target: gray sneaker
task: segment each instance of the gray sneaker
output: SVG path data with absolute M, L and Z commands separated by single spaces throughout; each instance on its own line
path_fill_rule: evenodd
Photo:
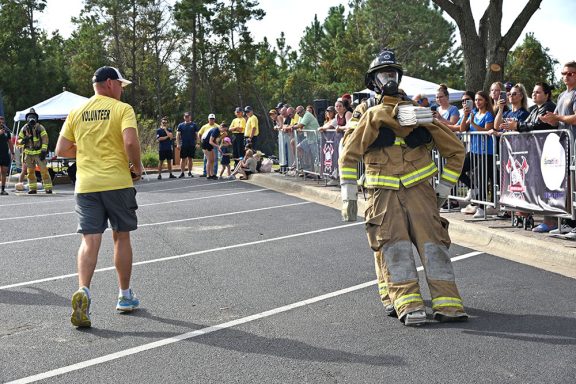
M 571 231 L 563 235 L 563 238 L 571 240 L 576 240 L 576 229 L 572 229 Z
M 567 224 L 562 224 L 560 228 L 554 229 L 549 232 L 549 233 L 553 235 L 558 234 L 566 234 L 571 232 L 574 228 Z

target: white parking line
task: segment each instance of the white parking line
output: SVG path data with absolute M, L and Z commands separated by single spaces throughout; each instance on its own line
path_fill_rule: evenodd
M 9 382 L 6 384 L 20 384 L 29 383 L 84 369 L 93 366 L 118 359 L 179 342 L 218 331 L 255 321 L 332 298 L 372 286 L 378 282 L 375 279 L 367 282 L 290 304 L 235 320 L 189 332 L 124 350 L 81 362 L 24 378 Z M 482 254 L 484 252 L 472 252 L 467 254 L 455 257 L 451 259 L 453 262 Z M 419 272 L 424 268 L 418 267 Z
M 251 212 L 288 206 L 304 204 L 302 203 L 295 203 L 293 204 L 289 204 L 271 207 L 257 208 L 250 210 L 234 212 L 229 212 L 224 214 L 220 214 L 207 216 L 176 220 L 156 223 L 140 224 L 139 227 L 143 227 L 164 224 L 186 221 L 196 220 L 215 217 Z M 4 242 L 0 242 L 0 245 L 4 245 L 28 242 L 32 241 L 52 239 L 56 238 L 73 236 L 79 234 L 76 232 L 63 234 L 47 236 L 8 241 Z M 260 189 L 251 191 L 209 196 L 182 200 L 174 200 L 167 202 L 154 203 L 141 205 L 138 207 L 162 204 L 173 202 L 178 202 L 194 200 L 210 199 L 216 197 L 222 197 L 240 194 L 243 193 L 249 193 L 267 190 L 265 189 Z M 105 229 L 109 231 L 109 228 Z
M 362 221 L 357 223 L 347 224 L 339 226 L 325 228 L 283 236 L 244 243 L 236 244 L 204 250 L 192 252 L 184 254 L 142 261 L 133 263 L 133 266 L 155 263 L 173 260 L 226 250 L 282 240 L 330 231 L 364 224 Z M 32 285 L 45 282 L 60 280 L 76 276 L 78 275 L 74 273 L 75 274 L 69 274 L 51 277 L 30 281 L 1 286 L 0 285 L 0 290 L 4 290 L 19 287 Z M 94 273 L 113 270 L 116 268 L 114 267 L 97 268 Z
M 139 207 L 147 206 L 151 206 L 161 204 L 167 204 L 175 202 L 180 202 L 198 200 L 207 199 L 213 197 L 217 197 L 228 196 L 237 194 L 248 193 L 256 192 L 265 190 L 267 189 L 259 189 L 257 190 L 244 190 L 240 192 L 230 193 L 217 195 L 213 195 L 204 197 L 199 197 L 188 199 L 182 200 L 172 200 L 164 201 L 160 203 L 140 204 Z M 33 218 L 46 217 L 56 215 L 61 215 L 72 214 L 76 211 L 68 211 L 64 212 L 49 213 L 34 215 L 21 216 L 13 217 L 6 217 L 0 218 L 0 221 L 5 221 L 22 219 Z M 179 189 L 178 187 L 173 189 Z M 188 186 L 184 188 L 189 188 Z M 29 205 L 30 203 L 25 204 Z M 166 189 L 165 191 L 170 189 Z M 33 203 L 36 204 L 36 202 Z

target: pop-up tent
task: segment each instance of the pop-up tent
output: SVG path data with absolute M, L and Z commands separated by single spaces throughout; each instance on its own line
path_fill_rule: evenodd
M 436 99 L 436 94 L 439 87 L 439 84 L 416 78 L 404 75 L 400 84 L 400 88 L 411 98 L 418 94 L 426 95 L 426 96 L 432 104 Z M 464 92 L 464 91 L 448 88 L 449 96 L 449 102 L 459 102 Z M 362 91 L 362 93 L 370 93 L 369 88 Z
M 62 120 L 66 118 L 71 110 L 80 106 L 86 102 L 88 98 L 64 90 L 63 92 L 39 103 L 16 113 L 14 117 L 14 127 L 13 131 L 17 138 L 20 131 L 20 122 L 25 121 L 25 115 L 33 108 L 38 115 L 40 120 Z M 16 165 L 21 167 L 19 154 L 16 158 Z M 11 166 L 9 173 L 11 177 L 13 170 Z
M 39 120 L 54 120 L 65 119 L 70 111 L 86 102 L 88 98 L 64 90 L 63 92 L 26 109 L 15 113 L 14 122 L 25 120 L 25 115 L 29 112 L 30 108 L 34 108 L 35 112 L 39 115 Z

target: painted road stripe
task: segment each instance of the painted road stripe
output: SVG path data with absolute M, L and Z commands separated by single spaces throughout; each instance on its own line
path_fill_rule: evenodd
M 349 224 L 334 227 L 330 227 L 321 229 L 266 239 L 245 243 L 236 244 L 204 250 L 192 252 L 184 254 L 142 261 L 133 263 L 133 266 L 155 263 L 173 260 L 210 253 L 260 244 L 288 239 L 298 237 L 340 229 L 365 224 L 362 222 Z M 31 285 L 46 282 L 64 279 L 77 276 L 75 272 L 74 274 L 69 274 L 51 277 L 30 281 L 1 286 L 0 285 L 0 290 L 4 290 L 12 288 Z M 95 270 L 95 273 L 113 270 L 116 268 L 112 266 L 98 269 Z
M 329 293 L 311 298 L 242 318 L 220 324 L 185 333 L 172 337 L 160 340 L 99 357 L 74 364 L 9 382 L 6 384 L 20 384 L 29 383 L 84 369 L 93 366 L 158 348 L 185 340 L 201 336 L 251 322 L 309 305 L 369 287 L 376 284 L 378 280 L 374 280 Z M 476 251 L 452 258 L 451 261 L 456 261 L 461 260 L 482 254 L 483 252 Z M 418 267 L 417 270 L 422 271 L 424 267 Z
M 237 214 L 253 212 L 264 210 L 304 204 L 310 202 L 305 202 L 303 203 L 298 203 L 269 207 L 252 209 L 244 211 L 232 212 L 221 214 L 183 219 L 163 222 L 143 224 L 139 224 L 139 228 L 179 222 L 196 220 Z M 63 234 L 39 237 L 8 241 L 4 242 L 0 242 L 0 245 L 6 245 L 41 240 L 47 240 L 57 238 L 74 236 L 75 235 L 80 235 L 76 232 Z M 224 197 L 232 195 L 241 194 L 237 193 L 218 195 L 189 199 L 190 200 L 195 200 L 210 199 L 216 197 Z M 268 190 L 266 189 L 243 192 L 242 193 L 249 193 Z M 141 205 L 139 207 L 150 205 L 156 205 L 156 203 Z M 108 227 L 106 231 L 110 230 Z M 164 204 L 164 202 L 158 204 Z
M 5 221 L 32 218 L 46 217 L 55 215 L 59 215 L 74 214 L 76 211 L 67 211 L 65 212 L 60 212 L 43 214 L 23 216 L 11 217 L 4 217 L 0 218 L 0 221 Z M 150 191 L 143 191 L 137 190 L 138 193 L 148 193 L 157 192 L 168 191 L 187 188 L 192 188 L 208 186 L 211 184 L 201 184 L 203 185 L 198 185 L 182 187 L 165 189 L 156 190 Z M 225 183 L 234 182 L 232 181 L 226 181 L 218 183 L 219 185 Z M 140 207 L 149 205 L 147 204 L 141 204 Z M 55 200 L 51 202 L 64 201 L 62 200 Z M 24 204 L 25 205 L 30 205 L 31 203 L 29 202 Z M 16 205 L 23 205 L 23 204 L 13 204 Z M 221 195 L 216 195 L 215 198 Z M 66 199 L 67 202 L 71 199 Z M 36 205 L 36 202 L 32 203 Z M 3 206 L 5 205 L 0 205 L 0 207 Z M 173 200 L 169 202 L 174 202 Z M 4 206 L 9 206 L 8 204 Z M 218 191 L 221 192 L 221 190 Z

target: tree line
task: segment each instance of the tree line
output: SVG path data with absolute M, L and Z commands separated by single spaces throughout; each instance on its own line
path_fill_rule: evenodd
M 493 80 L 510 80 L 531 86 L 536 80 L 554 82 L 553 66 L 555 62 L 533 36 L 528 35 L 518 49 L 509 50 L 542 0 L 530 0 L 514 22 L 514 30 L 501 37 L 499 27 L 502 17 L 502 0 L 491 0 L 476 32 L 467 17 L 472 17 L 468 1 L 414 0 L 400 3 L 390 0 L 350 0 L 347 5 L 330 6 L 325 20 L 314 19 L 305 29 L 297 47 L 288 46 L 283 32 L 275 41 L 255 41 L 248 27 L 249 22 L 259 22 L 266 14 L 255 0 L 84 0 L 82 12 L 71 20 L 76 28 L 69 38 L 64 38 L 57 32 L 50 34 L 38 27 L 37 22 L 46 6 L 46 0 L 0 0 L 0 19 L 3 27 L 0 36 L 0 48 L 3 58 L 0 62 L 0 88 L 7 120 L 17 111 L 41 101 L 66 89 L 85 96 L 93 95 L 91 79 L 94 70 L 103 65 L 117 66 L 132 83 L 123 96 L 136 110 L 144 135 L 151 136 L 160 116 L 167 116 L 176 124 L 184 111 L 190 111 L 197 123 L 203 123 L 208 113 L 216 113 L 219 121 L 230 121 L 236 106 L 252 105 L 264 128 L 261 132 L 265 152 L 272 152 L 274 144 L 272 130 L 268 129 L 267 111 L 280 101 L 305 105 L 316 99 L 334 100 L 340 95 L 363 89 L 365 73 L 371 60 L 385 47 L 395 48 L 398 62 L 403 64 L 406 74 L 459 89 L 482 89 Z M 463 45 L 456 45 L 456 25 L 443 17 L 444 10 L 457 23 Z

